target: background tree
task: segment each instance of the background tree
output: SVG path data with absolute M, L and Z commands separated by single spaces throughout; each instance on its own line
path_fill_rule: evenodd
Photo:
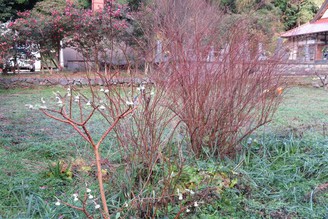
M 12 30 L 8 29 L 8 27 L 9 23 L 3 23 L 5 24 L 0 24 L 0 68 L 2 69 L 2 73 L 6 74 L 8 69 L 6 66 L 7 65 L 9 60 L 8 60 L 13 54 L 13 49 L 16 43 L 17 37 L 15 33 Z
M 256 14 L 255 17 L 264 18 L 260 15 L 266 14 L 273 18 L 280 18 L 279 22 L 284 25 L 277 25 L 282 27 L 279 31 L 287 30 L 291 29 L 298 25 L 303 24 L 311 20 L 323 2 L 323 0 L 310 0 L 306 1 L 298 0 L 267 0 L 263 1 L 259 0 L 209 0 L 212 4 L 216 4 L 227 14 L 250 14 L 248 13 Z M 276 26 L 276 19 L 274 19 L 274 23 L 269 22 L 268 26 Z
M 40 50 L 42 61 L 45 66 L 49 67 L 50 63 L 54 67 L 59 67 L 58 62 L 58 53 L 60 46 L 60 41 L 65 35 L 66 23 L 61 15 L 63 15 L 55 10 L 52 12 L 52 16 L 48 16 L 43 14 L 39 14 L 36 16 L 29 11 L 23 12 L 18 14 L 22 17 L 14 21 L 11 28 L 18 33 L 18 41 L 21 43 L 27 43 L 33 44 L 38 47 L 39 52 Z
M 149 0 L 127 0 L 129 8 L 133 11 L 136 11 L 140 9 L 141 5 L 147 2 L 149 2 Z
M 11 19 L 13 19 L 17 18 L 17 12 L 21 11 L 30 10 L 33 8 L 36 3 L 37 2 L 41 0 L 0 0 L 0 20 L 1 22 L 5 22 Z
M 323 2 L 324 1 L 318 1 L 313 0 L 305 1 L 299 1 L 279 0 L 275 0 L 274 3 L 275 7 L 276 7 L 281 11 L 279 12 L 281 19 L 281 21 L 284 25 L 285 30 L 288 30 L 305 23 L 312 19 L 316 13 Z
M 121 30 L 126 29 L 127 24 L 124 18 L 124 12 L 125 10 L 121 5 L 112 3 L 106 5 L 103 11 L 98 11 L 95 13 L 88 9 L 84 9 L 73 7 L 67 7 L 65 13 L 68 20 L 67 27 L 66 37 L 64 42 L 65 46 L 69 46 L 76 49 L 82 54 L 86 61 L 95 63 L 96 70 L 99 71 L 101 59 L 103 62 L 110 61 L 113 57 L 113 39 L 116 39 Z
M 38 46 L 43 58 L 43 63 L 47 63 L 49 59 L 54 67 L 59 67 L 59 57 L 60 41 L 64 39 L 65 45 L 75 48 L 89 61 L 95 62 L 98 70 L 100 65 L 100 54 L 104 54 L 106 49 L 105 40 L 114 37 L 118 30 L 125 27 L 125 22 L 122 18 L 122 9 L 119 5 L 113 4 L 109 5 L 101 12 L 94 13 L 89 9 L 84 9 L 80 5 L 72 3 L 66 4 L 66 0 L 61 0 L 51 1 L 48 0 L 37 3 L 33 10 L 19 13 L 21 17 L 13 22 L 11 28 L 19 33 L 19 39 L 22 43 L 28 41 Z

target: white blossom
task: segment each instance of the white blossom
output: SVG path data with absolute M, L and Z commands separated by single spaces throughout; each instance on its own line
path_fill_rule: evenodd
M 99 209 L 100 207 L 99 203 L 98 205 L 97 203 L 95 206 L 95 209 Z
M 109 90 L 107 89 L 103 91 L 105 92 L 103 93 L 109 93 Z
M 46 103 L 44 100 L 43 96 L 41 99 L 41 103 L 44 104 Z
M 199 206 L 197 201 L 194 202 L 194 207 L 198 207 Z
M 186 212 L 189 213 L 190 211 L 189 207 L 188 209 L 187 207 Z
M 100 92 L 104 92 L 104 89 L 102 88 L 100 88 Z
M 135 104 L 131 101 L 126 101 L 126 104 L 129 106 L 133 106 Z
M 175 177 L 177 175 L 173 172 L 175 171 L 172 171 L 170 177 Z
M 138 91 L 142 91 L 145 90 L 145 86 L 143 85 L 139 85 L 141 86 L 137 88 Z
M 192 195 L 196 194 L 195 193 L 194 191 L 189 189 L 184 189 Z
M 57 102 L 58 105 L 61 106 L 62 106 L 63 102 L 62 101 L 59 97 L 56 97 L 58 101 Z
M 101 110 L 105 110 L 107 108 L 103 105 L 102 105 L 98 108 Z
M 30 109 L 34 109 L 33 105 L 31 104 L 25 104 L 25 107 L 28 107 Z
M 91 191 L 91 189 L 87 188 L 86 191 L 88 193 L 92 192 Z
M 89 100 L 86 104 L 86 106 L 90 106 L 91 104 Z
M 61 204 L 59 200 L 56 200 L 58 201 L 54 204 L 57 206 L 61 206 L 59 205 Z
M 177 189 L 178 197 L 179 200 L 182 200 L 183 198 L 182 192 L 181 194 L 179 189 Z
M 39 106 L 39 109 L 47 109 L 47 106 L 43 105 Z
M 91 199 L 93 199 L 93 195 L 89 194 L 88 198 Z

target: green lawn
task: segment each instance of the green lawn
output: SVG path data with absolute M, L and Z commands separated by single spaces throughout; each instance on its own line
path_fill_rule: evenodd
M 194 160 L 190 158 L 187 162 L 186 174 L 190 174 L 188 180 L 199 173 L 196 169 L 204 168 L 208 171 L 214 166 L 217 174 L 227 173 L 231 180 L 236 180 L 236 185 L 226 188 L 214 199 L 210 202 L 191 209 L 190 213 L 185 212 L 181 218 L 328 218 L 328 189 L 323 186 L 328 183 L 328 143 L 326 127 L 328 123 L 328 94 L 325 90 L 303 87 L 295 87 L 285 92 L 284 100 L 271 123 L 252 136 L 254 140 L 249 148 L 245 147 L 242 153 L 234 160 L 210 161 Z M 53 205 L 56 201 L 55 197 L 66 200 L 70 199 L 74 192 L 84 190 L 87 186 L 96 191 L 95 177 L 87 170 L 83 173 L 83 168 L 93 168 L 88 161 L 92 160 L 91 150 L 85 142 L 70 128 L 46 117 L 36 110 L 29 110 L 24 104 L 39 104 L 41 96 L 48 100 L 53 95 L 53 91 L 64 90 L 58 86 L 51 88 L 0 90 L 0 218 L 58 218 L 61 214 L 67 218 L 83 218 L 80 213 L 69 208 Z M 114 159 L 109 139 L 102 152 L 105 158 Z M 167 208 L 173 211 L 164 212 L 160 218 L 172 218 L 177 209 L 172 205 Z M 124 204 L 112 201 L 109 206 L 113 209 L 118 208 Z M 106 188 L 112 192 L 116 188 L 108 181 Z M 123 177 L 113 176 L 120 183 Z

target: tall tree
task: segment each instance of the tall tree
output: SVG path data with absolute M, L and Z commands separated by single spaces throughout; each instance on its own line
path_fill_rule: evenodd
M 5 22 L 11 19 L 15 19 L 17 16 L 17 12 L 22 11 L 28 10 L 32 9 L 37 2 L 42 0 L 0 0 L 0 22 Z
M 13 2 L 9 0 L 0 0 L 0 21 L 2 21 L 3 22 L 8 20 L 9 19 L 14 15 L 15 11 L 13 8 L 14 2 Z
M 305 23 L 312 19 L 320 7 L 324 0 L 260 0 L 208 0 L 209 2 L 214 3 L 219 5 L 221 9 L 228 14 L 248 14 L 250 13 L 257 16 L 262 17 L 263 14 L 272 17 L 280 18 L 279 22 L 283 24 L 283 29 L 288 30 Z M 267 25 L 272 27 L 272 24 Z
M 275 7 L 277 7 L 280 11 L 281 22 L 284 24 L 285 30 L 288 30 L 305 23 L 312 19 L 320 7 L 318 6 L 320 2 L 317 0 L 313 0 L 303 1 L 299 0 L 295 1 L 285 0 L 275 0 L 274 3 Z

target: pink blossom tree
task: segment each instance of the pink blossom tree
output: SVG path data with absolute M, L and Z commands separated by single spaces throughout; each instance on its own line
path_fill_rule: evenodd
M 10 28 L 18 33 L 19 41 L 24 42 L 29 42 L 39 46 L 39 49 L 43 56 L 49 58 L 56 67 L 61 68 L 59 65 L 59 49 L 61 48 L 60 41 L 64 41 L 64 47 L 68 46 L 74 48 L 83 55 L 86 60 L 94 62 L 98 72 L 100 65 L 99 56 L 109 50 L 107 41 L 112 41 L 119 31 L 126 28 L 126 23 L 123 17 L 123 7 L 113 1 L 109 1 L 103 11 L 92 12 L 90 9 L 84 9 L 70 2 L 67 3 L 66 7 L 59 10 L 53 10 L 47 13 L 37 13 L 34 11 L 28 11 L 19 13 L 20 18 L 17 19 L 12 23 Z
M 126 30 L 127 24 L 124 18 L 124 9 L 121 5 L 113 3 L 115 1 L 108 1 L 103 10 L 94 12 L 88 9 L 83 9 L 77 8 L 72 5 L 68 5 L 65 10 L 65 16 L 69 22 L 69 26 L 66 33 L 67 35 L 64 41 L 66 46 L 69 46 L 77 49 L 84 57 L 88 61 L 94 62 L 96 67 L 96 71 L 99 71 L 101 57 L 106 57 L 108 52 L 113 50 L 113 42 L 117 41 L 117 37 L 121 31 Z

